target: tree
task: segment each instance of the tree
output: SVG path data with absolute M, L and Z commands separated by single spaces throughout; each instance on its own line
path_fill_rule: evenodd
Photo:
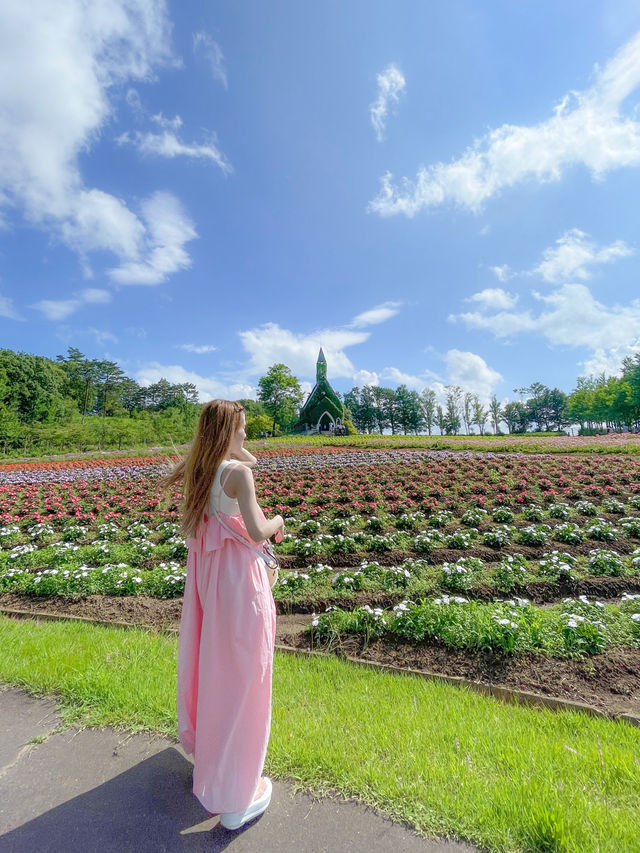
M 349 391 L 345 393 L 343 400 L 345 407 L 347 408 L 351 418 L 358 428 L 361 429 L 360 422 L 360 395 L 361 393 L 359 387 L 355 386 Z
M 399 422 L 399 416 L 397 399 L 395 391 L 390 388 L 381 388 L 381 407 L 387 422 L 391 428 L 392 435 L 396 433 Z
M 143 396 L 141 388 L 136 381 L 129 378 L 124 378 L 120 386 L 120 403 L 123 409 L 128 412 L 131 418 L 134 410 L 141 408 Z
M 109 397 L 109 393 L 117 387 L 125 376 L 123 371 L 115 362 L 107 360 L 97 361 L 97 380 L 102 383 L 102 387 L 100 391 L 102 412 L 103 418 L 106 417 L 107 408 Z
M 376 401 L 373 392 L 373 387 L 365 384 L 360 395 L 360 400 L 359 415 L 360 423 L 356 422 L 356 426 L 362 431 L 370 433 L 374 430 L 376 422 Z
M 370 386 L 372 397 L 374 401 L 374 414 L 376 426 L 379 433 L 382 434 L 384 430 L 389 424 L 387 413 L 385 409 L 385 390 L 379 386 Z
M 473 395 L 473 415 L 472 422 L 478 426 L 479 428 L 480 435 L 484 435 L 484 431 L 487 419 L 488 419 L 489 413 L 487 409 L 483 407 L 477 395 Z
M 263 404 L 259 401 L 248 398 L 243 398 L 236 401 L 244 407 L 246 418 L 262 416 L 266 414 Z
M 489 410 L 494 431 L 496 435 L 499 433 L 499 425 L 503 417 L 501 408 L 496 395 L 494 393 L 490 399 Z
M 427 429 L 430 436 L 432 433 L 432 428 L 436 421 L 436 395 L 434 390 L 426 387 L 420 395 L 424 419 L 424 425 Z
M 529 416 L 527 407 L 522 401 L 510 401 L 503 408 L 503 418 L 506 423 L 510 433 L 525 433 L 529 424 Z
M 440 431 L 441 435 L 444 435 L 447 429 L 447 417 L 440 404 L 437 404 L 436 410 L 435 421 Z
M 576 389 L 568 396 L 566 408 L 567 416 L 572 422 L 578 422 L 581 428 L 592 428 L 594 419 L 593 416 L 596 381 L 593 376 L 587 377 L 578 377 Z
M 463 400 L 463 406 L 462 410 L 466 431 L 469 435 L 472 422 L 473 413 L 472 409 L 473 403 L 473 394 L 469 392 L 465 392 Z
M 416 435 L 424 431 L 425 421 L 420 396 L 416 390 L 409 391 L 408 410 L 408 418 L 407 425 L 408 429 Z
M 424 419 L 420 397 L 416 391 L 409 391 L 405 384 L 401 384 L 395 389 L 398 419 L 405 435 L 409 432 L 416 434 L 420 431 L 424 423 Z
M 60 366 L 46 357 L 32 355 L 22 352 L 16 353 L 8 349 L 0 349 L 0 368 L 4 370 L 12 408 L 23 423 L 30 424 L 35 422 L 50 423 L 54 420 L 65 398 L 66 375 Z M 63 409 L 67 417 L 68 405 Z
M 297 379 L 286 365 L 282 363 L 276 363 L 270 367 L 266 375 L 262 376 L 258 383 L 259 390 L 258 398 L 272 419 L 272 434 L 275 434 L 277 423 L 283 428 L 291 423 L 295 417 L 297 409 L 303 398 L 303 393 Z
M 460 412 L 460 400 L 463 392 L 459 385 L 449 385 L 445 387 L 447 391 L 446 398 L 446 430 L 447 434 L 458 434 L 461 425 Z
M 87 359 L 81 351 L 74 347 L 69 347 L 66 358 L 60 354 L 56 357 L 68 377 L 69 389 L 77 400 L 79 409 L 81 409 L 83 423 L 88 410 L 93 408 L 93 395 L 89 407 L 89 400 L 92 389 L 98 380 L 99 370 L 99 361 L 91 359 Z

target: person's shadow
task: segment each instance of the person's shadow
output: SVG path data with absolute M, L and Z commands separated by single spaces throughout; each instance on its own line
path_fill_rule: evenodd
M 211 853 L 224 850 L 249 827 L 253 826 L 258 818 L 236 831 L 229 831 L 220 825 L 218 816 L 212 817 L 201 805 L 191 791 L 193 765 L 176 748 L 168 747 L 88 792 L 77 796 L 0 836 L 0 853 L 113 853 L 175 851 L 207 851 Z

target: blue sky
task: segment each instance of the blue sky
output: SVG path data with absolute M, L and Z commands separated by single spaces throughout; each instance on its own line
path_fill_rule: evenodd
M 638 200 L 640 196 L 640 5 L 630 2 L 379 2 L 375 0 L 175 2 L 109 0 L 8 2 L 0 10 L 0 346 L 53 357 L 74 345 L 92 358 L 111 358 L 142 385 L 160 379 L 195 382 L 202 398 L 252 396 L 258 379 L 274 361 L 284 361 L 310 390 L 319 346 L 326 352 L 329 377 L 337 391 L 368 383 L 442 391 L 451 382 L 487 398 L 516 399 L 513 389 L 538 381 L 570 391 L 580 374 L 618 372 L 623 357 L 640 351 Z

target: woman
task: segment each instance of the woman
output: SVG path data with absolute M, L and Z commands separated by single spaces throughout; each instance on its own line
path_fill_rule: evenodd
M 239 403 L 217 399 L 204 404 L 189 452 L 161 481 L 165 490 L 180 480 L 183 484 L 183 510 L 182 529 L 188 544 L 187 572 L 179 636 L 177 693 L 178 733 L 186 754 L 194 756 L 193 792 L 211 814 L 220 814 L 223 827 L 235 829 L 265 811 L 271 799 L 271 782 L 262 772 L 270 732 L 273 648 L 275 641 L 275 606 L 264 561 L 255 552 L 261 542 L 272 537 L 281 538 L 285 526 L 280 514 L 267 521 L 257 502 L 251 469 L 258 461 L 245 448 L 245 412 Z

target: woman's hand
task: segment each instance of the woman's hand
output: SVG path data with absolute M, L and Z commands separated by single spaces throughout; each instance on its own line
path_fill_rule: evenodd
M 281 515 L 276 515 L 272 520 L 275 524 L 277 521 L 278 526 L 273 535 L 274 543 L 278 544 L 283 541 L 284 531 L 284 521 Z
M 231 451 L 231 458 L 237 460 L 241 462 L 249 468 L 253 468 L 257 463 L 257 458 L 250 453 L 244 446 L 238 451 Z

